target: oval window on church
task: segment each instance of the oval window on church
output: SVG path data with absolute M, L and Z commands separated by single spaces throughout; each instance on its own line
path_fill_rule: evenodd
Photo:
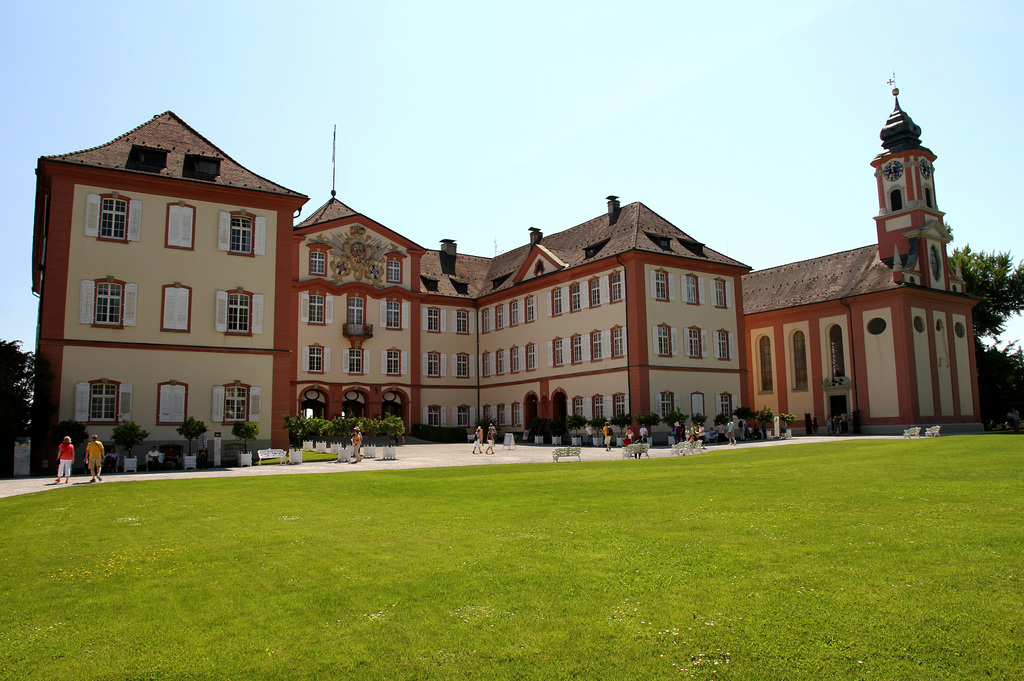
M 880 335 L 887 329 L 887 323 L 882 317 L 875 317 L 868 321 L 867 328 L 868 332 L 873 335 Z
M 965 338 L 966 332 L 965 325 L 961 322 L 956 322 L 954 326 L 954 331 L 957 337 L 961 338 Z
M 920 316 L 915 316 L 913 322 L 914 327 L 916 331 L 920 333 L 924 332 L 925 328 L 924 319 Z
M 935 328 L 937 332 L 941 332 L 944 330 L 944 326 L 942 320 L 940 319 L 936 321 Z

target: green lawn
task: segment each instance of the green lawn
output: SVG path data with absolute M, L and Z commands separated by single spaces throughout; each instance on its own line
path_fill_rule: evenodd
M 86 486 L 0 500 L 6 527 L 0 543 L 0 677 L 16 679 L 666 679 L 670 678 L 845 679 L 1024 679 L 1024 437 L 990 435 L 907 441 L 849 441 L 767 448 L 721 448 L 686 458 L 121 483 Z

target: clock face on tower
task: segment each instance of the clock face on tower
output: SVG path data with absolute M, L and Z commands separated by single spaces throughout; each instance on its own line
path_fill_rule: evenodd
M 932 172 L 932 167 L 929 162 L 925 159 L 921 159 L 919 163 L 920 171 L 924 179 L 930 179 Z
M 904 168 L 902 163 L 896 159 L 887 163 L 882 170 L 884 178 L 891 182 L 895 182 L 902 176 Z

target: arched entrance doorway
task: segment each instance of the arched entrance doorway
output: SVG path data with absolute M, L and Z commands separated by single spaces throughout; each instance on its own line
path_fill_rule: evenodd
M 316 388 L 308 388 L 302 393 L 301 400 L 301 407 L 300 411 L 303 416 L 319 418 L 325 418 L 327 401 L 327 396 L 320 390 Z
M 559 390 L 552 394 L 552 420 L 556 422 L 560 422 L 563 426 L 567 417 L 567 397 L 564 391 Z
M 345 392 L 342 404 L 343 415 L 346 417 L 362 417 L 366 416 L 366 409 L 365 398 L 362 393 L 356 390 L 349 390 Z
M 523 417 L 524 429 L 528 430 L 530 429 L 530 425 L 534 417 L 537 416 L 538 406 L 538 400 L 536 394 L 530 393 L 525 396 L 523 407 Z
M 403 402 L 401 393 L 394 390 L 389 390 L 382 395 L 381 412 L 382 416 L 389 416 L 393 415 L 403 418 Z

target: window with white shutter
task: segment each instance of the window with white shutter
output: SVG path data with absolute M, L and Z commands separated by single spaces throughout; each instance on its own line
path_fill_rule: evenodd
M 164 285 L 163 290 L 163 305 L 161 331 L 190 331 L 190 316 L 191 288 L 177 283 L 172 285 Z
M 193 246 L 193 230 L 195 210 L 193 206 L 187 205 L 182 202 L 168 204 L 165 247 L 192 250 Z
M 187 400 L 187 385 L 182 383 L 170 382 L 158 385 L 158 423 L 165 424 L 175 424 L 184 422 Z

